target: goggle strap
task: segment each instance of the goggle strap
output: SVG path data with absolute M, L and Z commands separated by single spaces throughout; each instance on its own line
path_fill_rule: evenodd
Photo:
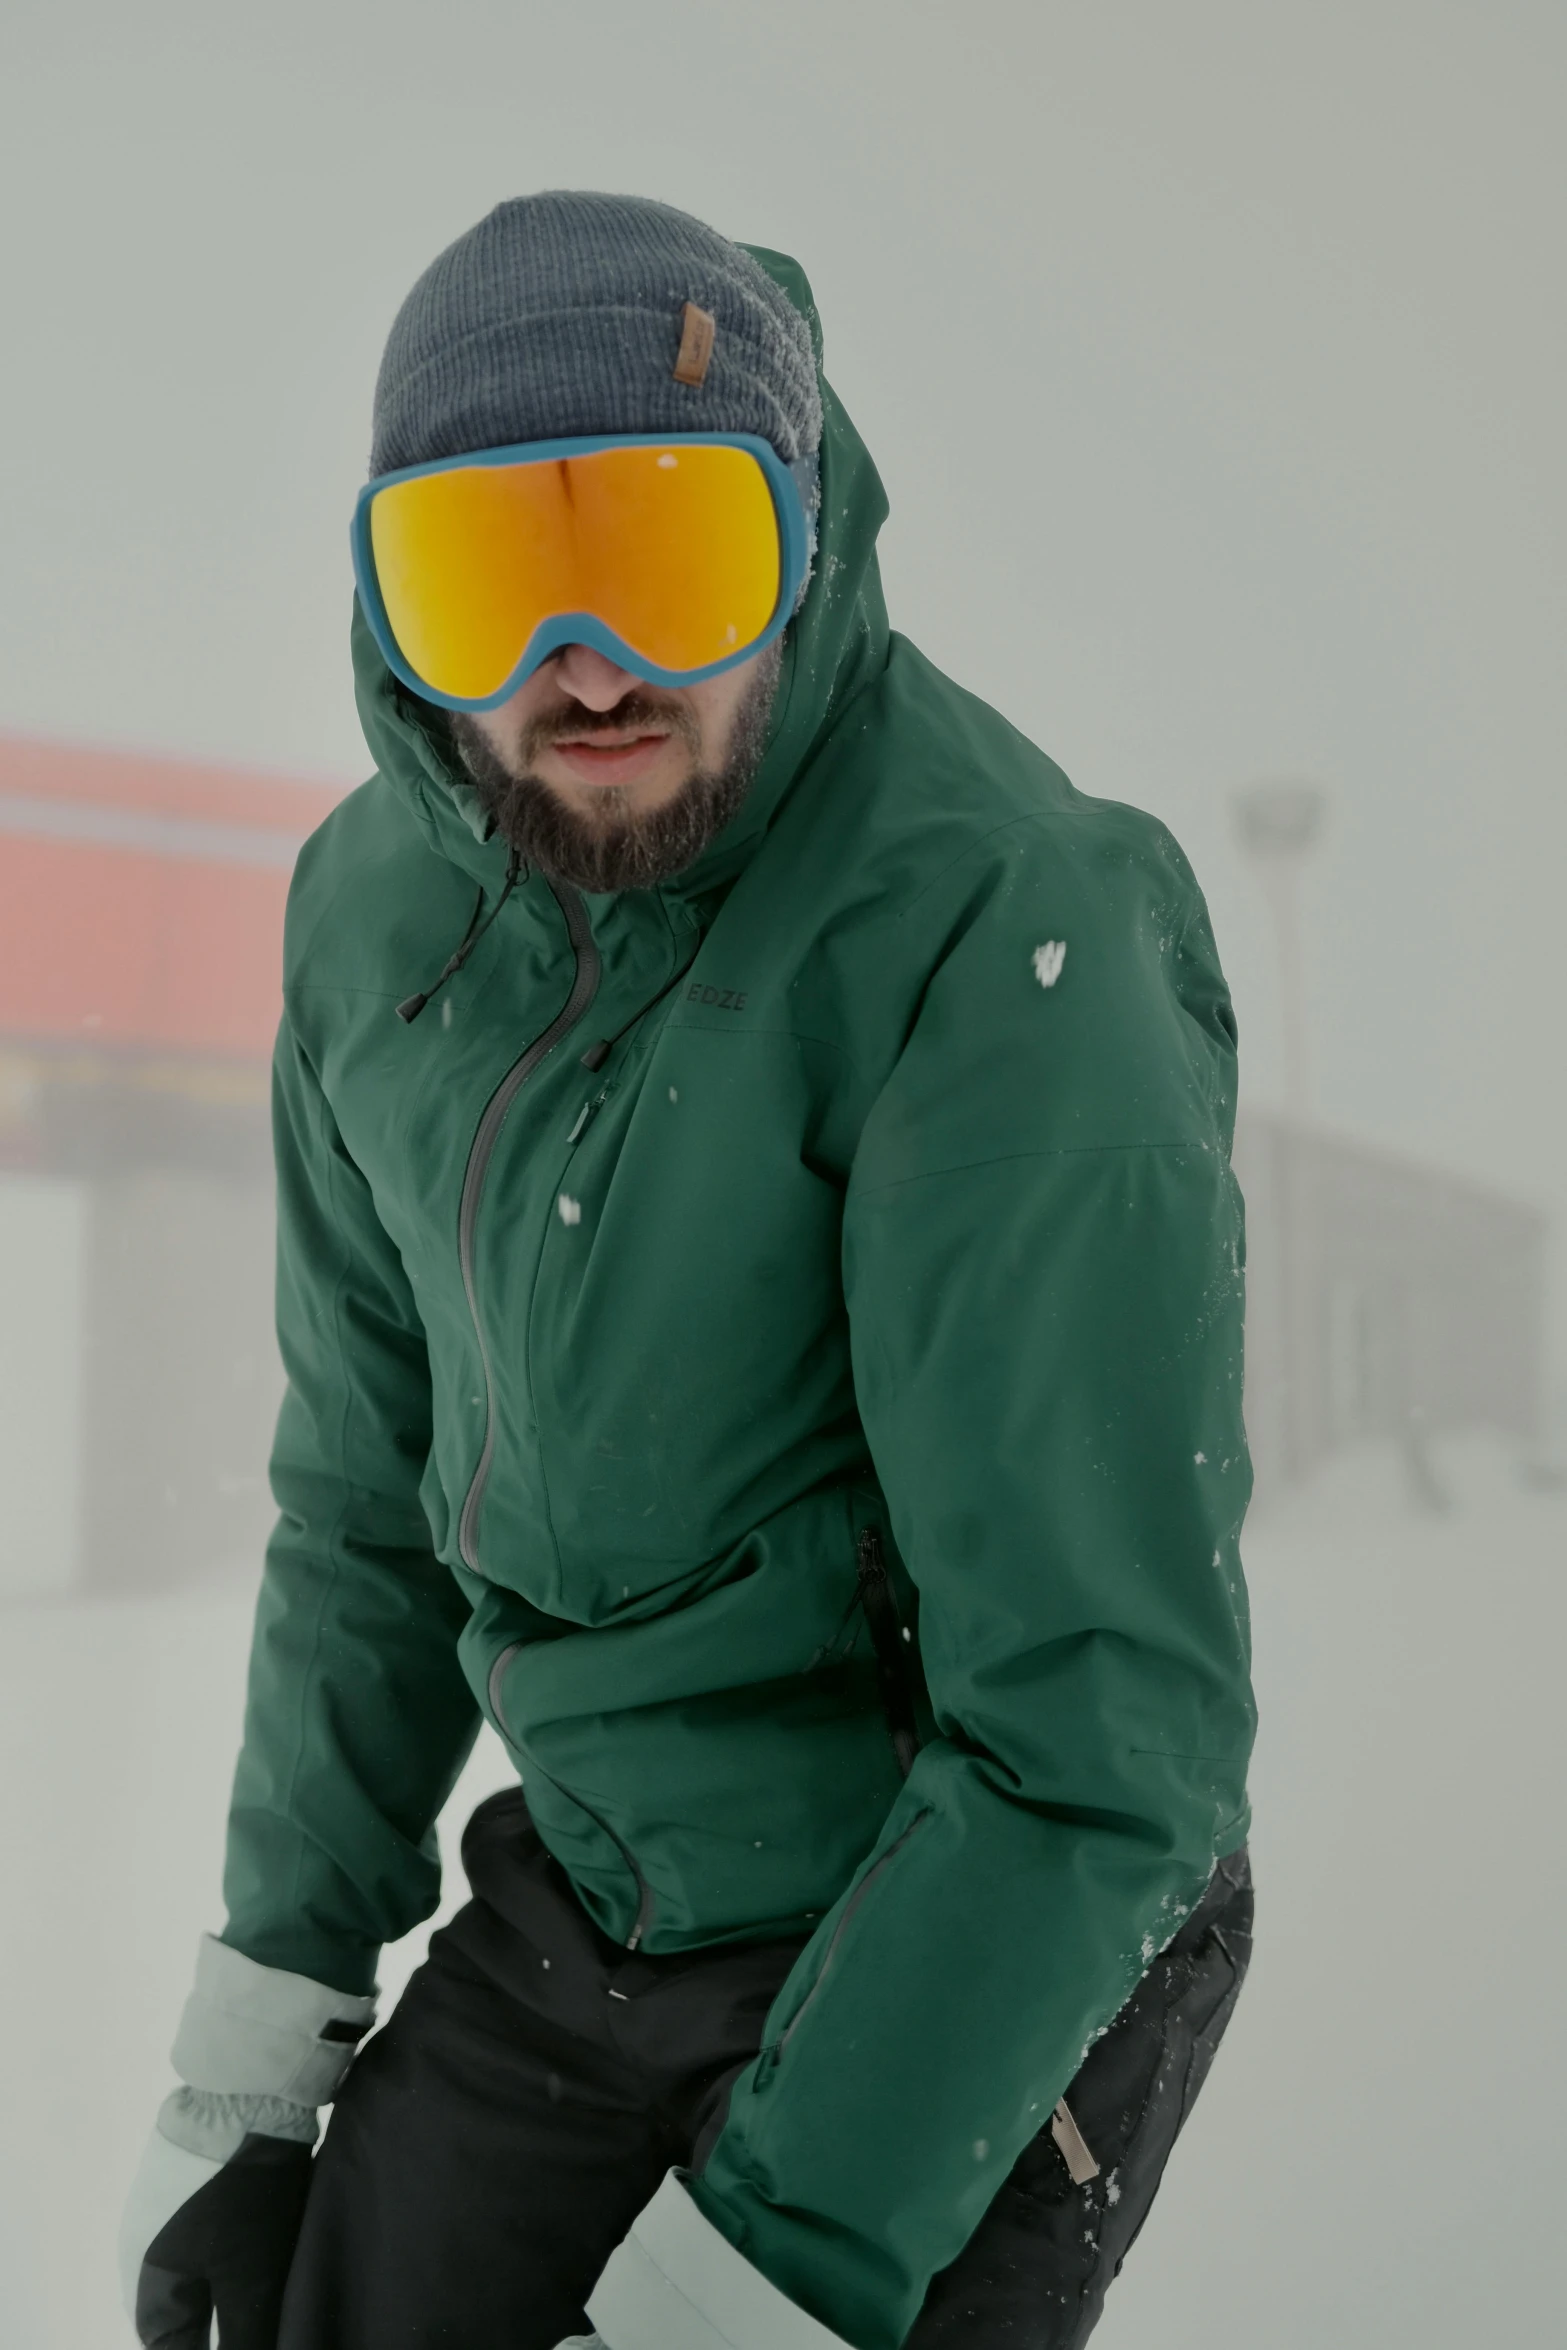
M 799 493 L 806 531 L 806 576 L 810 573 L 817 546 L 817 516 L 820 499 L 819 465 L 817 457 L 795 459 L 789 464 L 788 471 Z

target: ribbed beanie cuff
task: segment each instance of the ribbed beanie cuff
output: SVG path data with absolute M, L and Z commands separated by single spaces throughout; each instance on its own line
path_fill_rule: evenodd
M 816 456 L 822 429 L 821 402 L 807 322 L 752 256 L 693 217 L 652 200 L 563 190 L 505 201 L 436 258 L 414 285 L 393 322 L 375 387 L 370 474 L 529 440 L 594 434 L 693 431 L 752 434 L 767 440 L 787 465 Z M 687 303 L 712 316 L 717 331 L 701 382 L 674 379 Z

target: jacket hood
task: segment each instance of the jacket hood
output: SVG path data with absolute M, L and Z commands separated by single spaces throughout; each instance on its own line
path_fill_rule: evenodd
M 745 246 L 808 320 L 824 411 L 816 555 L 803 604 L 784 633 L 781 671 L 766 751 L 750 791 L 735 817 L 692 865 L 664 886 L 679 896 L 696 896 L 732 881 L 764 835 L 791 786 L 816 754 L 852 698 L 885 666 L 889 631 L 876 554 L 876 537 L 888 511 L 886 495 L 868 450 L 821 371 L 823 335 L 806 274 L 791 257 L 760 247 Z M 355 599 L 351 636 L 357 705 L 368 747 L 381 775 L 413 813 L 437 850 L 485 882 L 498 881 L 506 863 L 503 844 L 491 838 L 475 791 L 449 745 L 441 712 L 408 692 L 386 667 Z

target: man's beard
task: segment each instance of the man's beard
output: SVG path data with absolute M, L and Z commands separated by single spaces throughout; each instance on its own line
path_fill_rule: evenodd
M 780 639 L 763 652 L 734 717 L 728 755 L 719 768 L 696 767 L 675 798 L 647 812 L 639 811 L 619 785 L 596 786 L 591 814 L 570 805 L 531 769 L 540 751 L 562 734 L 589 739 L 594 732 L 666 727 L 695 756 L 701 752 L 700 730 L 687 704 L 649 692 L 628 694 L 611 712 L 595 713 L 574 702 L 539 718 L 523 730 L 515 770 L 502 759 L 469 713 L 450 713 L 451 735 L 459 757 L 497 831 L 526 861 L 555 878 L 594 893 L 651 887 L 688 867 L 738 811 L 753 781 L 764 752 L 782 658 Z

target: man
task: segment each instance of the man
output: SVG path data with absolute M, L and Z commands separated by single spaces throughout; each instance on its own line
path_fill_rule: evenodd
M 1045 757 L 888 631 L 875 562 L 882 487 L 820 368 L 819 326 L 801 271 L 652 202 L 555 193 L 503 205 L 431 265 L 391 330 L 355 535 L 358 700 L 378 772 L 306 845 L 291 894 L 276 1092 L 284 1404 L 272 1471 L 281 1514 L 261 1597 L 229 1837 L 224 1935 L 204 1941 L 165 2105 L 124 2224 L 126 2282 L 143 2343 L 234 2350 L 544 2350 L 592 2326 L 609 2350 L 762 2350 L 1079 2344 L 1091 2329 L 1239 1991 L 1250 1947 L 1245 1771 L 1253 1727 L 1237 1537 L 1249 1484 L 1240 1410 L 1241 1221 L 1228 1161 L 1235 1033 L 1201 898 L 1178 848 L 1147 816 L 1078 795 Z M 434 1823 L 483 1719 L 507 1742 L 522 1785 L 478 1810 L 463 1844 L 473 1895 L 367 2049 L 377 1952 L 436 1906 Z M 1020 472 L 1054 461 L 1045 435 L 1016 451 Z

